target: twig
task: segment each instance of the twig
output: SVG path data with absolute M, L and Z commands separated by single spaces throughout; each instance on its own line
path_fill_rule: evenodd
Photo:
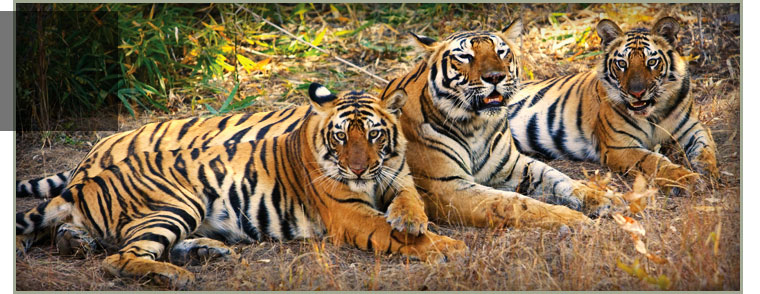
M 293 34 L 279 26 L 265 19 L 254 12 L 250 10 L 239 4 L 238 4 L 242 9 L 248 12 L 254 16 L 259 20 L 264 22 L 271 26 L 272 26 L 294 39 L 317 50 L 330 56 L 345 64 L 355 68 L 368 75 L 384 83 L 388 83 L 388 80 L 382 78 L 368 71 L 363 68 L 356 65 L 342 58 L 337 56 L 326 50 L 316 46 L 308 42 Z

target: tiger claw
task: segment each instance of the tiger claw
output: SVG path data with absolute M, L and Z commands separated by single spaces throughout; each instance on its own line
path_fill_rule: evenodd
M 406 199 L 402 199 L 396 198 L 388 208 L 385 215 L 387 221 L 394 230 L 417 236 L 424 234 L 428 231 L 428 219 L 424 212 L 424 208 Z

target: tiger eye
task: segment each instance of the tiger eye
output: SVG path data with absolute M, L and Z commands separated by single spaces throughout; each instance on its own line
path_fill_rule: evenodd
M 657 65 L 658 61 L 657 59 L 650 59 L 647 63 L 648 66 L 652 67 L 656 65 Z
M 626 61 L 622 60 L 618 60 L 616 64 L 617 64 L 617 66 L 621 69 L 625 69 L 627 65 Z
M 369 133 L 369 137 L 372 138 L 374 138 L 378 136 L 379 135 L 379 131 L 375 130 L 371 130 Z
M 337 134 L 336 132 L 336 137 L 341 140 L 344 140 L 346 138 L 346 134 L 342 132 L 338 132 Z

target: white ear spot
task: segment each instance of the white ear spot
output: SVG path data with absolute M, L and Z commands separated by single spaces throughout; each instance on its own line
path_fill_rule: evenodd
M 317 90 L 315 92 L 316 96 L 320 97 L 324 97 L 332 95 L 331 94 L 331 92 L 325 87 L 324 86 L 317 88 Z

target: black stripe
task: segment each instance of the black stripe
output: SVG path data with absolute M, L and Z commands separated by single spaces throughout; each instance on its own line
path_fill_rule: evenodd
M 198 121 L 198 118 L 197 117 L 190 120 L 184 124 L 183 125 L 180 130 L 177 139 L 178 141 L 181 140 L 190 128 L 192 126 Z M 229 117 L 226 118 L 221 121 L 225 122 Z M 221 122 L 220 125 L 222 125 Z

